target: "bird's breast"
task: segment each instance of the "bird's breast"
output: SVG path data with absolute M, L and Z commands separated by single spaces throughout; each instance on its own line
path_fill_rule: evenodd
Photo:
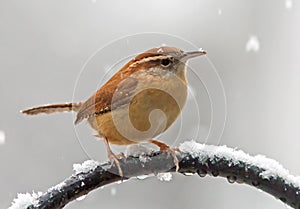
M 97 125 L 103 135 L 111 139 L 111 143 L 119 144 L 119 142 L 126 144 L 131 141 L 134 143 L 153 138 L 168 129 L 174 122 L 179 115 L 186 101 L 187 95 L 187 88 L 185 80 L 175 78 L 174 80 L 166 79 L 167 80 L 157 79 L 153 79 L 149 82 L 145 81 L 143 82 L 139 81 L 139 84 L 132 95 L 129 103 L 108 113 L 96 117 Z

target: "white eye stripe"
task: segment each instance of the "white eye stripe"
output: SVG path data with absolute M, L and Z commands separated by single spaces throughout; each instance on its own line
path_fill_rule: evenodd
M 157 55 L 159 56 L 147 57 L 146 57 L 131 64 L 129 67 L 132 67 L 136 65 L 137 64 L 143 63 L 145 62 L 158 60 L 161 59 L 159 60 L 166 59 L 170 59 L 171 57 L 172 56 L 161 55 Z

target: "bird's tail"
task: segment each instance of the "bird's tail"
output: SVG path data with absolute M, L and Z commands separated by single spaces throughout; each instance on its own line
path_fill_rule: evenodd
M 83 104 L 80 102 L 76 103 L 74 103 L 58 104 L 46 105 L 37 107 L 29 108 L 31 109 L 22 110 L 21 113 L 29 115 L 34 115 L 43 113 L 48 114 L 62 112 L 70 112 L 72 111 L 77 112 L 80 107 Z

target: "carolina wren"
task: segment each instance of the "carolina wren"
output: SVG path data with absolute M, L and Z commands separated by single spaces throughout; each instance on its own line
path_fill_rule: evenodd
M 58 104 L 36 107 L 22 111 L 23 114 L 33 115 L 43 113 L 52 113 L 68 111 L 74 111 L 78 113 L 74 124 L 77 124 L 86 118 L 91 127 L 97 132 L 96 135 L 104 139 L 108 154 L 109 159 L 118 166 L 119 172 L 123 176 L 117 156 L 111 151 L 109 144 L 126 145 L 147 141 L 156 145 L 172 154 L 177 170 L 178 168 L 178 161 L 174 150 L 162 142 L 152 139 L 167 130 L 176 119 L 180 113 L 186 101 L 187 95 L 186 63 L 188 59 L 206 54 L 205 51 L 184 52 L 177 48 L 163 46 L 165 47 L 154 48 L 138 55 L 130 61 L 115 74 L 99 89 L 88 99 L 84 102 L 76 103 Z

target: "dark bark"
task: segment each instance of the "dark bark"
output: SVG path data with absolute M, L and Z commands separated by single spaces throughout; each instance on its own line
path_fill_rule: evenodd
M 95 189 L 114 182 L 122 180 L 126 180 L 136 176 L 142 175 L 155 174 L 165 172 L 175 172 L 175 169 L 172 157 L 164 152 L 154 152 L 144 156 L 148 158 L 147 162 L 141 162 L 139 157 L 128 156 L 125 161 L 120 159 L 121 166 L 124 174 L 123 178 L 118 175 L 118 169 L 114 166 L 110 167 L 110 164 L 106 163 L 96 167 L 97 168 L 87 173 L 74 174 L 64 181 L 65 185 L 59 189 L 54 189 L 43 194 L 38 200 L 38 204 L 29 206 L 28 209 L 44 209 L 61 208 L 70 202 L 81 196 L 85 195 Z M 180 162 L 180 168 L 179 173 L 195 173 L 202 177 L 208 174 L 216 177 L 218 176 L 227 178 L 230 183 L 236 182 L 239 183 L 244 183 L 266 192 L 285 203 L 294 208 L 300 209 L 300 189 L 287 182 L 281 177 L 273 177 L 268 180 L 261 177 L 260 173 L 264 172 L 264 169 L 256 166 L 250 165 L 242 161 L 234 165 L 230 159 L 229 160 L 224 157 L 219 157 L 215 156 L 202 160 L 193 157 L 187 153 L 182 153 L 178 158 Z

